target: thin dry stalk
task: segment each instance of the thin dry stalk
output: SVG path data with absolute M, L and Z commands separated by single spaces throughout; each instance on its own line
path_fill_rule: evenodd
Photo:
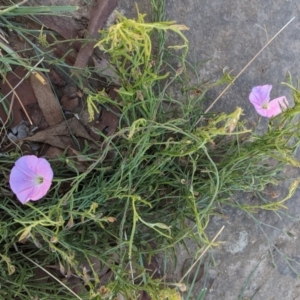
M 208 250 L 211 246 L 212 242 L 213 244 L 214 242 L 221 233 L 224 230 L 225 226 L 222 226 L 222 227 L 215 236 L 212 240 L 210 244 L 211 245 L 208 245 L 197 259 L 188 270 L 183 276 L 179 282 L 179 283 L 183 283 L 182 282 L 184 279 L 191 271 L 198 262 Z
M 11 89 L 13 93 L 13 96 L 9 111 L 10 113 L 11 111 L 12 105 L 14 97 L 15 96 L 18 100 L 26 116 L 27 117 L 30 124 L 31 125 L 33 125 L 33 123 L 24 106 L 21 100 L 15 90 L 6 78 L 4 77 L 5 82 L 8 84 Z M 9 120 L 9 116 L 8 114 L 8 118 Z

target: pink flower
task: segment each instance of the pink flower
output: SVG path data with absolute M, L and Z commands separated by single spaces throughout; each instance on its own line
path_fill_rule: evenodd
M 286 109 L 288 103 L 286 97 L 284 96 L 274 99 L 270 101 L 270 92 L 272 88 L 272 85 L 264 85 L 262 86 L 257 86 L 253 88 L 249 96 L 249 101 L 253 104 L 255 109 L 256 109 L 257 113 L 264 117 L 270 118 L 275 116 L 281 113 L 282 109 Z
M 23 204 L 31 200 L 35 201 L 41 199 L 48 191 L 51 185 L 53 177 L 53 172 L 51 167 L 49 163 L 46 159 L 37 157 L 33 155 L 27 155 L 20 158 L 15 162 L 15 166 L 11 170 L 9 183 L 12 190 L 16 195 L 19 201 Z

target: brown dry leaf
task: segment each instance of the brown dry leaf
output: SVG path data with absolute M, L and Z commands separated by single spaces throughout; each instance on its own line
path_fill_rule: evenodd
M 102 108 L 101 113 L 100 119 L 89 124 L 90 126 L 95 128 L 99 130 L 108 136 L 110 136 L 114 134 L 117 130 L 117 129 L 119 122 L 119 118 L 118 116 L 120 113 L 119 109 L 116 106 L 108 105 L 109 109 L 105 108 Z M 112 100 L 116 100 L 118 96 L 117 92 L 113 89 L 111 88 L 108 93 L 110 97 Z M 92 131 L 91 134 L 92 135 L 94 139 L 99 140 L 100 136 Z
M 33 136 L 23 140 L 45 143 L 58 148 L 65 149 L 70 146 L 74 148 L 76 147 L 72 139 L 69 134 L 69 127 L 74 136 L 82 138 L 93 142 L 93 139 L 89 135 L 81 123 L 74 117 L 67 121 L 69 126 L 68 128 L 66 121 L 64 121 L 56 125 L 50 127 L 42 131 L 38 132 Z
M 68 150 L 70 154 L 70 155 L 75 156 L 76 156 L 77 160 L 80 162 L 89 162 L 94 160 L 92 159 L 87 156 L 82 154 L 78 151 L 74 149 L 70 148 Z
M 47 273 L 40 268 L 34 268 L 33 271 L 33 276 L 34 274 L 33 278 L 35 279 L 35 283 L 38 285 L 43 286 L 47 284 L 48 280 L 50 277 Z
M 119 120 L 118 116 L 115 114 L 118 112 L 117 108 L 113 106 L 109 106 L 110 110 L 109 110 L 105 108 L 102 109 L 101 114 L 100 122 L 97 124 L 97 128 L 102 131 L 108 136 L 112 135 L 116 132 Z
M 60 86 L 61 87 L 66 85 L 66 83 L 62 78 L 57 72 L 57 71 L 52 68 L 51 67 L 49 74 L 50 81 L 53 82 L 51 83 L 57 86 Z
M 104 58 L 103 57 L 99 58 L 97 56 L 93 55 L 92 58 L 94 62 L 95 67 L 95 71 L 99 76 L 104 77 L 108 79 L 108 81 L 112 81 L 114 83 L 119 86 L 121 86 L 121 81 L 120 77 L 117 73 L 117 72 L 114 66 L 113 66 Z
M 91 14 L 87 31 L 88 31 L 87 38 L 97 38 L 99 30 L 103 27 L 108 18 L 115 8 L 117 4 L 117 0 L 98 0 L 91 11 Z M 89 59 L 93 52 L 94 48 L 95 42 L 90 42 L 80 48 L 80 49 L 75 62 L 74 67 L 80 68 L 84 68 L 87 64 Z
M 78 97 L 71 97 L 67 94 L 66 94 L 61 98 L 60 102 L 62 106 L 63 109 L 66 110 L 71 111 L 75 109 L 79 106 L 79 101 Z
M 50 146 L 46 151 L 44 155 L 42 155 L 49 159 L 57 158 L 58 157 L 62 155 L 63 154 L 63 150 L 59 148 L 52 146 Z
M 151 300 L 151 298 L 146 291 L 141 291 L 139 296 L 138 300 Z
M 72 289 L 72 291 L 78 295 L 81 295 L 86 293 L 87 291 L 83 284 L 81 279 L 77 277 L 73 276 L 71 276 L 70 278 L 63 280 L 63 281 L 66 285 Z
M 94 256 L 88 255 L 88 261 L 84 260 L 80 265 L 81 268 L 87 272 L 95 272 L 98 276 L 100 280 L 99 285 L 105 286 L 106 285 L 112 280 L 114 275 L 110 268 L 106 265 L 108 264 L 112 264 L 116 263 L 116 257 L 113 257 L 107 261 L 107 264 L 103 264 L 100 260 L 100 259 Z
M 188 271 L 190 271 L 190 274 L 188 278 L 188 282 L 191 283 L 194 279 L 196 283 L 197 282 L 202 278 L 204 274 L 205 268 L 204 264 L 201 264 L 200 267 L 199 271 L 198 269 L 198 264 L 196 265 L 190 270 L 191 265 L 195 262 L 194 261 L 192 258 L 187 258 L 184 262 L 181 272 L 183 276 Z
M 79 158 L 79 156 L 76 156 L 74 159 L 73 163 L 75 168 L 80 172 L 84 172 L 90 167 L 90 163 L 86 161 L 81 161 Z M 74 152 L 75 151 L 73 148 L 69 147 L 67 150 L 67 156 L 74 156 Z
M 39 105 L 48 124 L 51 126 L 55 125 L 63 121 L 64 119 L 60 106 L 51 88 L 45 75 L 39 72 L 34 74 L 31 74 L 30 79 L 33 90 L 36 97 L 38 101 Z

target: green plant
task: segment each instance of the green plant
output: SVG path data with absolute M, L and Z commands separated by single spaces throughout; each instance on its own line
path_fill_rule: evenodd
M 51 278 L 61 277 L 74 290 L 74 283 L 66 279 L 76 278 L 77 294 L 80 299 L 112 299 L 116 297 L 135 300 L 141 291 L 146 291 L 155 299 L 170 297 L 179 298 L 179 291 L 169 289 L 170 284 L 154 278 L 145 269 L 143 263 L 156 254 L 164 252 L 172 253 L 174 246 L 188 238 L 193 239 L 199 247 L 199 254 L 205 246 L 216 245 L 206 237 L 205 230 L 211 216 L 217 213 L 216 208 L 223 204 L 237 206 L 249 212 L 259 209 L 275 210 L 282 207 L 298 186 L 299 180 L 294 181 L 286 198 L 279 201 L 269 201 L 254 206 L 248 203 L 233 202 L 231 196 L 237 191 L 262 191 L 267 184 L 275 184 L 280 178 L 280 171 L 285 164 L 300 165 L 292 156 L 299 143 L 299 124 L 293 120 L 299 114 L 299 89 L 292 87 L 291 77 L 288 84 L 293 88 L 296 103 L 294 108 L 287 110 L 270 122 L 267 133 L 259 135 L 239 119 L 243 112 L 240 107 L 230 114 L 204 113 L 203 104 L 207 90 L 216 84 L 200 86 L 201 94 L 190 93 L 185 61 L 188 42 L 181 32 L 187 27 L 168 22 L 145 23 L 144 16 L 139 13 L 136 22 L 119 15 L 118 23 L 102 33 L 102 37 L 97 46 L 110 55 L 111 61 L 121 79 L 117 100 L 110 99 L 104 90 L 98 93 L 89 90 L 87 101 L 91 118 L 98 104 L 108 107 L 112 105 L 119 109 L 119 128 L 113 135 L 107 136 L 95 129 L 103 141 L 98 148 L 102 150 L 82 152 L 82 158 L 91 163 L 85 172 L 76 171 L 75 157 L 61 156 L 51 161 L 55 176 L 53 187 L 47 196 L 39 202 L 22 206 L 16 202 L 7 184 L 11 166 L 20 153 L 18 149 L 0 157 L 1 171 L 0 180 L 2 199 L 0 205 L 1 281 L 6 288 L 0 289 L 0 299 L 49 299 L 49 295 L 56 299 L 70 298 L 71 292 Z M 169 30 L 175 33 L 183 40 L 183 45 L 165 47 Z M 183 66 L 176 71 L 166 62 L 166 55 L 171 51 Z M 182 85 L 182 101 L 171 98 L 170 87 L 174 83 Z M 43 273 L 41 281 L 37 280 L 40 270 L 38 266 L 51 271 L 52 277 Z M 231 81 L 231 77 L 227 74 L 218 84 Z M 195 127 L 201 114 L 202 120 L 199 127 Z M 158 52 L 153 51 L 153 44 L 157 45 Z M 205 293 L 204 289 L 198 297 L 202 299 Z M 185 220 L 190 220 L 194 226 L 189 226 Z M 277 164 L 270 163 L 270 158 L 275 159 Z M 155 242 L 156 247 L 150 247 L 151 242 Z

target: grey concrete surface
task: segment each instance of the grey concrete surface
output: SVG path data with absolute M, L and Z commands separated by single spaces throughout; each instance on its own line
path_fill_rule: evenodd
M 243 107 L 247 120 L 257 121 L 257 116 L 254 109 L 247 99 L 253 85 L 273 84 L 272 97 L 286 95 L 291 103 L 290 91 L 280 83 L 285 81 L 285 76 L 288 71 L 295 77 L 300 76 L 300 14 L 300 2 L 296 0 L 225 0 L 166 0 L 167 18 L 186 25 L 191 29 L 185 33 L 190 42 L 189 60 L 193 63 L 211 60 L 198 70 L 202 78 L 214 80 L 221 76 L 223 68 L 227 67 L 235 76 L 265 44 L 278 31 L 295 15 L 295 19 L 254 62 L 221 99 L 214 108 L 215 111 L 230 111 L 237 106 Z M 204 299 L 211 300 L 219 299 L 230 300 L 238 299 L 275 300 L 281 299 L 290 300 L 300 299 L 299 263 L 300 259 L 300 191 L 297 191 L 293 198 L 287 202 L 288 210 L 280 213 L 264 211 L 254 215 L 255 219 L 241 211 L 223 207 L 224 218 L 216 217 L 211 220 L 208 232 L 211 238 L 225 224 L 225 228 L 220 238 L 224 243 L 211 251 L 210 256 L 214 258 L 214 264 L 206 268 L 205 276 L 197 283 L 192 299 L 196 299 L 204 285 L 210 287 Z M 150 13 L 150 0 L 119 0 L 119 10 L 123 10 L 127 16 L 135 16 L 134 2 L 138 2 L 141 13 Z M 180 279 L 183 264 L 187 257 L 192 257 L 196 250 L 191 243 L 189 253 L 183 248 L 178 249 L 178 268 L 170 276 L 176 280 Z M 276 192 L 282 197 L 286 194 L 288 181 L 277 187 L 271 187 L 265 192 L 270 194 Z M 288 168 L 285 174 L 287 179 L 299 177 L 299 170 Z M 216 89 L 209 94 L 213 100 L 220 91 Z M 256 201 L 252 196 L 240 194 L 236 197 L 248 197 L 248 201 Z

